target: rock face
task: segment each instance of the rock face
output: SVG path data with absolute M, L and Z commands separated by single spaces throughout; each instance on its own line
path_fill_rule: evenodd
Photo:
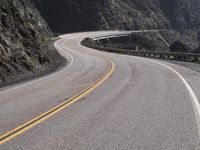
M 0 86 L 4 84 L 24 78 L 31 75 L 46 71 L 51 67 L 51 61 L 47 55 L 46 49 L 43 44 L 47 35 L 47 29 L 44 22 L 40 17 L 39 13 L 33 8 L 29 0 L 0 0 L 0 19 L 1 17 L 0 26 Z
M 33 0 L 44 18 L 46 19 L 53 31 L 61 33 L 80 31 L 94 30 L 105 29 L 124 29 L 128 30 L 141 29 L 164 29 L 168 28 L 173 29 L 200 29 L 200 1 L 198 0 Z

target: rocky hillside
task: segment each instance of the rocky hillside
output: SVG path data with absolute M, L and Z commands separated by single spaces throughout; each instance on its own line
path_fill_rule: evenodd
M 189 29 L 200 29 L 200 1 L 198 0 L 32 0 L 35 2 L 36 6 L 41 13 L 47 21 L 52 29 L 57 32 L 62 33 L 70 32 L 91 30 L 108 29 L 124 29 L 128 30 L 139 29 L 161 29 L 165 28 L 182 29 L 186 28 Z
M 51 68 L 52 65 L 51 60 L 47 55 L 46 49 L 44 45 L 45 38 L 48 34 L 46 26 L 44 22 L 41 18 L 38 12 L 32 6 L 29 0 L 0 0 L 0 19 L 1 17 L 0 26 L 0 86 L 10 82 L 16 81 L 26 77 L 44 72 Z

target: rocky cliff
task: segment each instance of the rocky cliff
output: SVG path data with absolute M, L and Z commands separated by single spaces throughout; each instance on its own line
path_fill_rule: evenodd
M 141 29 L 164 29 L 168 28 L 173 29 L 200 29 L 200 20 L 199 16 L 200 12 L 200 0 L 33 0 L 44 18 L 46 19 L 52 29 L 57 32 L 62 33 L 70 32 L 91 30 L 108 29 L 124 29 L 128 30 Z
M 44 72 L 51 68 L 52 64 L 51 59 L 47 55 L 47 51 L 45 45 L 44 47 L 45 38 L 48 34 L 47 28 L 44 21 L 41 18 L 37 10 L 33 8 L 29 0 L 0 0 L 0 19 L 1 17 L 0 26 L 0 86 L 10 82 L 16 81 L 39 73 Z

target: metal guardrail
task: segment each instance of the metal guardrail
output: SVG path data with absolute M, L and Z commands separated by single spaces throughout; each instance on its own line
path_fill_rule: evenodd
M 145 57 L 160 59 L 166 59 L 171 60 L 182 61 L 191 62 L 200 63 L 200 54 L 188 53 L 181 53 L 169 52 L 151 51 L 142 51 L 128 50 L 115 48 L 99 46 L 100 45 L 95 45 L 93 39 L 87 38 L 81 42 L 81 44 L 87 47 L 95 49 L 102 51 L 110 52 L 115 53 L 127 55 L 131 55 Z M 90 42 L 93 41 L 94 43 Z

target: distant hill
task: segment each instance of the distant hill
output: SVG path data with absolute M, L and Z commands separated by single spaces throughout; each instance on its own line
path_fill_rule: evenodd
M 33 0 L 36 6 L 46 20 L 53 31 L 61 33 L 81 31 L 95 30 L 106 29 L 124 29 L 126 30 L 143 29 L 200 29 L 200 0 Z

